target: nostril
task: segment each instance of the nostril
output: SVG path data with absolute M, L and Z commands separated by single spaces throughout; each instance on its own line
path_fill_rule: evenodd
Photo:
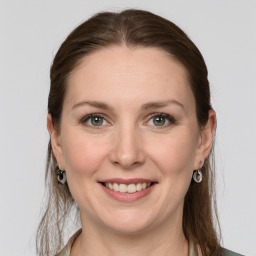
M 142 160 L 142 162 L 138 161 L 134 161 L 130 159 L 121 159 L 118 161 L 112 161 L 112 164 L 118 166 L 119 166 L 123 169 L 127 169 L 127 170 L 136 168 L 136 167 L 140 166 L 143 162 Z
M 109 155 L 110 159 L 110 160 L 114 165 L 118 165 L 125 169 L 129 169 L 134 168 L 134 167 L 139 165 L 145 161 L 145 156 L 143 148 L 139 145 L 139 141 L 141 141 L 135 136 L 131 136 L 131 134 L 121 134 L 117 141 L 113 143 L 112 148 Z

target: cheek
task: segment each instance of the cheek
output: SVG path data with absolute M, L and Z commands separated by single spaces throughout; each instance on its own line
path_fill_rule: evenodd
M 177 176 L 190 175 L 193 170 L 193 167 L 196 153 L 197 145 L 197 137 L 194 132 L 184 129 L 176 133 L 173 133 L 167 136 L 164 136 L 152 141 L 151 145 L 148 151 L 150 152 L 151 158 L 159 167 L 159 168 L 165 175 L 170 176 Z
M 66 171 L 70 173 L 75 176 L 86 175 L 91 175 L 97 170 L 99 166 L 102 162 L 106 154 L 107 150 L 106 151 L 107 146 L 103 138 L 91 138 L 82 133 L 75 133 L 71 131 L 69 132 L 67 131 L 64 135 L 65 140 L 63 140 L 63 154 L 65 163 Z
M 93 215 L 93 207 L 91 197 L 90 195 L 98 193 L 95 187 L 97 172 L 104 161 L 106 155 L 107 149 L 107 145 L 105 142 L 104 138 L 99 138 L 87 136 L 83 133 L 69 130 L 63 134 L 63 154 L 67 176 L 68 183 L 70 191 L 74 199 L 80 207 L 84 206 L 83 207 L 89 214 Z

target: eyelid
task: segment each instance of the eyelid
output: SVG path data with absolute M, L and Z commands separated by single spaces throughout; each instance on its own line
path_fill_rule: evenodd
M 110 125 L 111 125 L 111 123 L 109 119 L 105 114 L 101 113 L 92 113 L 85 116 L 84 116 L 80 119 L 80 123 L 81 123 L 90 127 L 98 129 L 105 126 Z M 161 117 L 163 117 L 167 119 L 167 124 L 165 124 L 162 126 L 150 125 L 158 129 L 165 128 L 173 124 L 177 123 L 177 122 L 174 117 L 168 114 L 161 112 L 156 112 L 158 113 L 154 113 L 150 114 L 145 123 L 148 123 L 152 118 L 160 116 Z M 92 117 L 100 117 L 104 119 L 108 124 L 107 125 L 95 126 L 87 124 L 87 122 L 90 118 L 94 118 Z
M 161 112 L 156 113 L 150 114 L 150 115 L 147 122 L 146 123 L 150 122 L 148 121 L 155 117 L 159 117 L 157 116 L 163 117 L 167 119 L 168 123 L 163 125 L 164 126 L 153 126 L 155 127 L 159 129 L 159 128 L 162 129 L 160 128 L 165 128 L 173 124 L 176 124 L 177 122 L 174 117 L 168 114 Z
M 103 118 L 108 124 L 109 126 L 110 124 L 109 120 L 105 114 L 99 113 L 91 113 L 93 114 L 89 114 L 85 116 L 84 116 L 80 119 L 80 123 L 87 125 L 89 127 L 95 128 L 98 129 L 103 126 L 107 126 L 105 125 L 98 126 L 88 125 L 87 122 L 90 118 L 97 117 Z

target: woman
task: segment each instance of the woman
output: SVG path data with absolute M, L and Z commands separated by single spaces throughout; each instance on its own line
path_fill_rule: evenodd
M 49 182 L 49 193 L 48 204 L 38 230 L 37 242 L 38 255 L 85 255 L 195 255 L 238 255 L 221 248 L 219 240 L 214 224 L 217 217 L 211 209 L 216 209 L 214 198 L 214 173 L 210 162 L 216 125 L 216 115 L 211 106 L 207 69 L 202 56 L 197 48 L 184 32 L 171 22 L 149 12 L 138 10 L 127 10 L 120 13 L 99 13 L 82 24 L 71 33 L 61 46 L 54 59 L 51 70 L 51 86 L 49 96 L 47 125 L 50 136 L 46 177 Z M 70 211 L 77 203 L 83 228 L 73 235 L 67 245 L 63 248 L 63 230 Z

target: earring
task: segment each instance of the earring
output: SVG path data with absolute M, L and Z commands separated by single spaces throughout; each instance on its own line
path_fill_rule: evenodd
M 202 160 L 200 166 L 199 170 L 195 171 L 194 171 L 193 175 L 193 179 L 196 183 L 200 183 L 202 180 L 202 174 L 201 170 L 204 164 L 204 160 Z
M 202 174 L 201 170 L 196 170 L 198 171 L 194 171 L 193 175 L 193 179 L 196 183 L 200 183 L 202 180 Z
M 65 184 L 67 180 L 66 176 L 66 172 L 65 171 L 60 169 L 60 166 L 58 166 L 57 177 L 57 178 L 60 183 Z

